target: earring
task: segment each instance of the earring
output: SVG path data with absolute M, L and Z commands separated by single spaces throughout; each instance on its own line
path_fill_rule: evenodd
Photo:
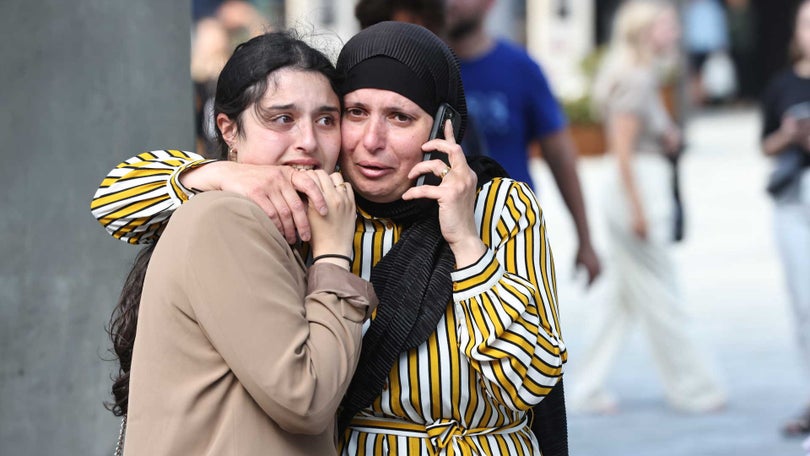
M 230 147 L 228 149 L 228 160 L 231 161 L 236 161 L 237 159 L 237 152 L 234 148 Z

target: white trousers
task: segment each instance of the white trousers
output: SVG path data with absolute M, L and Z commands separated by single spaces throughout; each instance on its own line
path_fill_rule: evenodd
M 698 412 L 716 409 L 724 404 L 726 396 L 710 368 L 706 357 L 688 333 L 690 323 L 680 304 L 680 288 L 674 263 L 669 252 L 673 229 L 673 199 L 671 185 L 671 167 L 662 156 L 640 155 L 634 158 L 634 175 L 645 212 L 648 228 L 647 240 L 641 240 L 632 231 L 630 206 L 618 173 L 618 165 L 612 157 L 605 158 L 606 176 L 602 202 L 607 216 L 608 232 L 612 250 L 612 262 L 608 264 L 616 280 L 614 298 L 604 303 L 605 309 L 595 317 L 596 332 L 592 341 L 584 354 L 571 395 L 572 408 L 599 410 L 602 403 L 612 396 L 604 390 L 605 380 L 614 364 L 635 319 L 645 332 L 657 368 L 660 374 L 668 402 L 677 409 L 689 412 Z
M 810 170 L 803 172 L 799 201 L 777 203 L 774 212 L 774 230 L 787 284 L 788 292 L 795 317 L 795 326 L 803 365 L 810 371 Z

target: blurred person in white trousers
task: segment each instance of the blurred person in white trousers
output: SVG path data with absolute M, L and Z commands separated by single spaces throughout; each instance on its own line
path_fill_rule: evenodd
M 798 5 L 791 49 L 791 65 L 771 79 L 762 98 L 763 129 L 762 134 L 762 149 L 766 155 L 774 158 L 775 166 L 768 183 L 768 189 L 774 200 L 774 230 L 787 283 L 788 292 L 794 312 L 797 337 L 804 367 L 810 369 L 810 0 L 804 0 Z M 783 431 L 786 435 L 794 436 L 810 434 L 810 391 L 804 391 L 805 399 L 797 416 L 785 423 Z
M 682 306 L 676 267 L 670 255 L 674 224 L 674 201 L 671 184 L 673 171 L 667 155 L 677 154 L 681 143 L 681 134 L 669 116 L 660 95 L 659 76 L 661 66 L 676 53 L 680 29 L 676 9 L 669 2 L 632 0 L 621 5 L 615 19 L 612 42 L 598 73 L 594 88 L 595 106 L 603 116 L 609 151 L 605 159 L 606 175 L 603 202 L 613 257 L 608 263 L 616 278 L 616 294 L 605 305 L 595 320 L 597 334 L 583 355 L 580 367 L 576 372 L 569 404 L 575 412 L 613 413 L 618 410 L 617 398 L 605 390 L 604 382 L 611 368 L 618 365 L 617 357 L 633 320 L 637 319 L 647 334 L 652 354 L 661 376 L 667 401 L 675 410 L 696 413 L 718 410 L 725 405 L 726 395 L 710 368 L 702 350 L 688 334 L 690 324 Z

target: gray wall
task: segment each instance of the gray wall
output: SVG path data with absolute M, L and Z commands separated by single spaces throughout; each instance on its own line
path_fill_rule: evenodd
M 192 92 L 189 74 L 190 1 L 149 0 L 1 0 L 0 9 L 0 183 L 0 411 L 0 455 L 110 455 L 119 423 L 101 404 L 108 396 L 112 363 L 103 361 L 109 345 L 103 330 L 136 249 L 108 236 L 89 214 L 89 200 L 104 174 L 123 158 L 151 148 L 175 147 L 187 149 L 193 145 Z

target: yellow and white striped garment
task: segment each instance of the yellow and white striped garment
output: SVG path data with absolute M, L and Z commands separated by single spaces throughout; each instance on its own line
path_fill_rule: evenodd
M 181 172 L 211 161 L 193 153 L 176 150 L 157 150 L 142 153 L 119 164 L 102 181 L 91 203 L 91 211 L 93 215 L 113 237 L 132 244 L 148 244 L 157 240 L 172 212 L 194 193 L 182 185 L 178 178 Z
M 390 373 L 381 395 L 355 418 L 340 445 L 342 455 L 540 455 L 538 447 L 529 425 L 531 407 L 541 401 L 561 376 L 567 354 L 559 326 L 554 264 L 542 212 L 528 185 L 508 179 L 496 179 L 482 187 L 475 202 L 475 217 L 481 238 L 489 249 L 477 263 L 453 272 L 453 298 L 433 335 L 422 345 L 402 354 Z M 142 204 L 148 198 L 163 198 L 164 211 L 172 211 L 190 195 L 177 182 L 178 169 L 198 164 L 200 157 L 187 153 L 184 161 L 173 155 L 180 151 L 166 151 L 172 158 L 152 158 L 157 152 L 125 162 L 131 171 L 175 169 L 173 173 L 148 175 L 162 177 L 143 184 L 153 186 L 148 190 L 133 185 L 119 186 L 116 180 L 132 180 L 126 172 L 108 176 L 96 199 L 108 197 L 107 203 L 95 205 L 94 215 L 106 225 L 128 229 L 108 230 L 133 243 L 157 237 L 170 214 L 157 211 L 158 204 Z M 398 240 L 402 229 L 390 220 L 373 218 L 361 213 L 354 238 L 353 272 L 369 280 L 371 269 Z

